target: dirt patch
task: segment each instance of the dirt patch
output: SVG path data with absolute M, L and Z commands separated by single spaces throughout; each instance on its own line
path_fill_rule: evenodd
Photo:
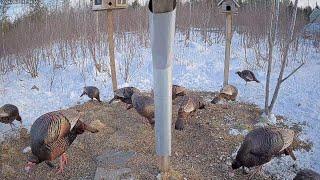
M 69 156 L 69 163 L 63 174 L 57 174 L 55 169 L 48 167 L 45 163 L 39 164 L 29 176 L 23 171 L 29 154 L 22 154 L 23 149 L 29 145 L 29 136 L 23 136 L 23 138 L 10 138 L 1 144 L 1 158 L 0 156 L 1 170 L 0 179 L 93 179 L 99 163 L 97 157 L 107 151 L 120 152 L 135 152 L 135 155 L 125 163 L 117 166 L 108 166 L 109 169 L 126 168 L 130 168 L 133 176 L 138 179 L 155 179 L 159 172 L 157 166 L 157 157 L 155 154 L 155 144 L 154 133 L 149 124 L 144 124 L 143 118 L 136 113 L 134 109 L 126 110 L 126 105 L 118 101 L 112 104 L 93 102 L 91 101 L 84 104 L 73 107 L 86 112 L 84 119 L 87 123 L 91 123 L 101 131 L 96 134 L 86 133 L 79 136 L 71 146 L 67 152 Z M 176 131 L 172 124 L 172 146 L 171 167 L 177 176 L 189 179 L 244 179 L 248 175 L 243 175 L 241 170 L 235 171 L 231 171 L 231 154 L 235 152 L 237 148 L 244 138 L 241 134 L 236 136 L 228 134 L 231 129 L 246 130 L 251 130 L 259 118 L 261 111 L 258 107 L 252 104 L 247 104 L 235 102 L 224 105 L 219 104 L 215 105 L 209 103 L 216 94 L 207 92 L 191 92 L 203 97 L 208 103 L 205 109 L 199 110 L 194 115 L 187 123 L 184 131 Z M 173 124 L 177 116 L 178 105 L 181 100 L 181 97 L 174 101 L 173 112 Z M 294 149 L 304 148 L 308 149 L 310 145 L 307 143 L 295 140 Z M 257 180 L 266 178 L 257 176 Z M 58 166 L 58 159 L 53 163 Z M 298 131 L 299 127 L 294 129 Z

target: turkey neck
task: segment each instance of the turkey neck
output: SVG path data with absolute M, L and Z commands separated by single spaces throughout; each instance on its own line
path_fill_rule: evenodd
M 14 121 L 14 118 L 10 117 L 1 117 L 0 120 L 0 122 L 4 123 L 8 123 L 6 124 L 11 123 Z
M 69 134 L 68 132 L 67 139 L 68 145 L 71 145 L 78 135 L 78 133 L 74 130 L 72 130 Z

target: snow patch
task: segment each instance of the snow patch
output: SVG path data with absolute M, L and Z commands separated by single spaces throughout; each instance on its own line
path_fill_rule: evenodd
M 246 130 L 242 130 L 234 129 L 233 128 L 229 130 L 229 134 L 235 136 L 239 135 L 243 135 L 244 136 L 248 134 L 248 130 L 244 129 Z
M 24 148 L 22 152 L 25 153 L 27 153 L 31 151 L 31 147 L 29 146 L 25 148 Z

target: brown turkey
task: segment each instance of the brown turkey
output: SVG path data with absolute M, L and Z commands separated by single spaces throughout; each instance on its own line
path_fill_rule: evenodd
M 149 124 L 154 128 L 155 121 L 154 120 L 155 107 L 154 104 L 154 98 L 150 95 L 145 93 L 139 92 L 132 94 L 132 105 L 131 105 L 126 109 L 131 109 L 133 106 L 139 114 L 148 120 Z
M 235 86 L 231 85 L 227 85 L 225 86 L 221 89 L 219 93 L 211 102 L 211 103 L 215 104 L 219 102 L 222 99 L 228 100 L 235 101 L 238 94 L 238 90 Z
M 185 87 L 177 85 L 172 85 L 172 100 L 174 100 L 179 96 L 185 96 L 187 93 L 187 89 Z M 155 91 L 151 90 L 151 95 L 154 96 L 154 92 Z
M 258 83 L 260 83 L 259 79 L 258 81 L 257 79 L 252 71 L 248 70 L 244 70 L 242 71 L 238 71 L 235 73 L 239 75 L 239 77 L 240 77 L 244 80 L 245 80 L 247 86 L 247 82 L 254 81 Z
M 293 180 L 320 180 L 320 174 L 319 174 L 316 172 L 312 170 L 308 169 L 303 169 L 305 170 L 300 170 L 297 174 Z
M 15 105 L 9 104 L 4 104 L 0 109 L 0 122 L 7 124 L 11 124 L 10 125 L 12 129 L 13 121 L 15 120 L 20 121 L 21 125 L 22 124 L 22 120 L 19 114 L 19 110 L 18 109 Z
M 177 120 L 175 124 L 175 129 L 178 130 L 183 130 L 184 128 L 184 123 L 192 114 L 196 112 L 197 109 L 202 109 L 206 106 L 205 105 L 202 98 L 197 96 L 184 96 L 184 97 L 180 105 L 178 112 L 178 116 Z
M 241 167 L 246 167 L 251 168 L 249 167 L 259 166 L 255 172 L 251 175 L 249 179 L 251 179 L 255 174 L 261 170 L 262 165 L 270 161 L 274 157 L 282 154 L 289 155 L 295 160 L 296 159 L 292 151 L 291 146 L 294 136 L 294 131 L 289 129 L 271 128 L 258 128 L 251 131 L 247 134 L 239 150 L 235 159 L 232 164 L 232 169 L 237 169 Z
M 132 102 L 131 98 L 134 93 L 139 92 L 140 92 L 140 90 L 134 87 L 123 87 L 125 88 L 121 88 L 114 91 L 114 96 L 109 102 L 110 105 L 113 101 L 118 99 L 123 102 L 127 104 L 132 104 Z
M 179 96 L 185 96 L 187 93 L 187 91 L 185 87 L 177 85 L 172 85 L 172 98 L 173 100 L 177 98 Z
M 83 92 L 80 97 L 83 97 L 81 96 L 86 95 L 93 100 L 94 98 L 98 100 L 100 102 L 101 102 L 100 97 L 99 89 L 97 87 L 91 86 L 87 86 L 83 88 Z
M 98 130 L 86 124 L 79 120 L 83 114 L 76 110 L 70 109 L 68 110 L 63 110 L 52 112 L 47 113 L 39 117 L 33 124 L 30 131 L 31 139 L 31 147 L 32 155 L 28 159 L 28 163 L 25 169 L 29 173 L 33 166 L 42 162 L 44 162 L 51 167 L 54 167 L 50 161 L 54 160 L 61 156 L 60 161 L 60 165 L 59 172 L 63 172 L 64 166 L 67 162 L 67 157 L 65 153 L 74 140 L 76 139 L 77 135 L 84 133 L 84 131 L 88 131 L 92 133 L 98 132 Z

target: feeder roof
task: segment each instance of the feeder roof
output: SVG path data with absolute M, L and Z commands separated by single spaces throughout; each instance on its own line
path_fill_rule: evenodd
M 240 6 L 237 0 L 232 0 L 239 9 Z M 218 4 L 218 6 L 221 6 L 222 3 L 228 0 L 221 0 Z

